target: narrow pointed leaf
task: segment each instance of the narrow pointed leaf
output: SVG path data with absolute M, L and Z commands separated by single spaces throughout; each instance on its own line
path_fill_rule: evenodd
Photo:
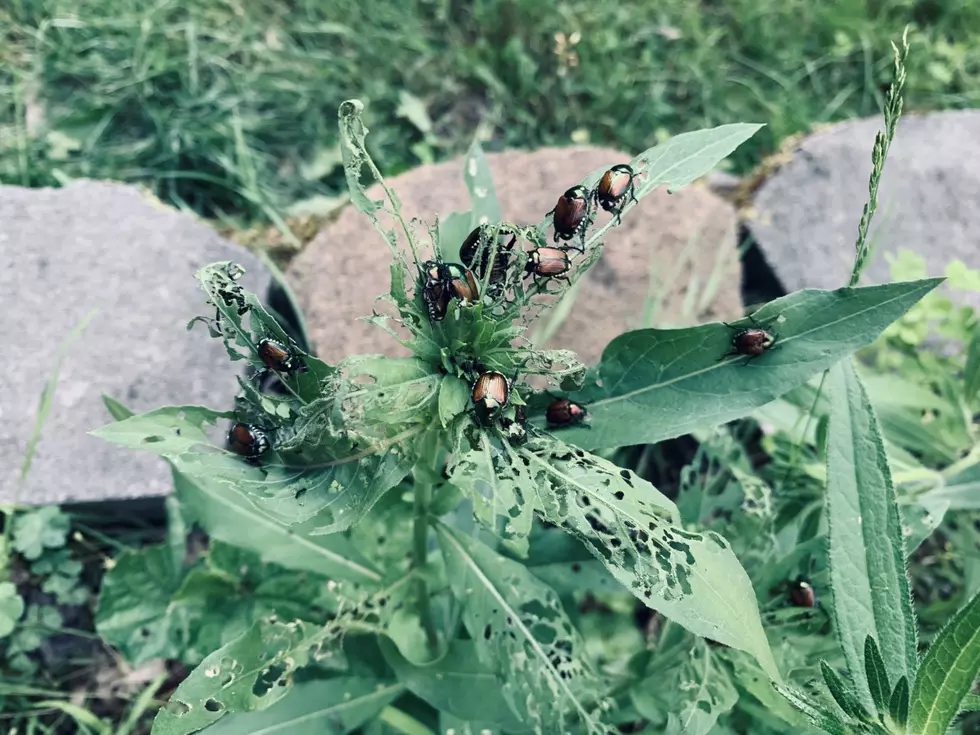
M 890 718 L 897 724 L 904 726 L 907 721 L 910 695 L 909 690 L 908 681 L 906 677 L 901 677 L 897 683 L 890 696 L 888 708 Z
M 916 626 L 905 565 L 906 553 L 900 514 L 878 423 L 867 395 L 851 361 L 844 360 L 830 370 L 827 385 L 831 406 L 827 455 L 827 510 L 829 521 L 829 551 L 836 627 L 848 668 L 852 674 L 859 701 L 871 712 L 876 706 L 864 675 L 864 640 L 870 635 L 876 640 L 889 678 L 914 677 L 916 665 Z
M 563 432 L 564 440 L 584 448 L 612 447 L 660 441 L 736 419 L 804 383 L 854 351 L 872 342 L 883 330 L 942 280 L 930 279 L 921 281 L 831 291 L 803 290 L 771 302 L 756 312 L 755 318 L 763 323 L 774 320 L 769 329 L 779 335 L 776 348 L 748 362 L 744 356 L 723 357 L 731 348 L 732 330 L 720 322 L 678 330 L 640 329 L 620 335 L 605 348 L 599 365 L 590 373 L 584 388 L 572 397 L 589 406 L 589 427 L 570 427 Z
M 923 659 L 910 697 L 909 724 L 910 732 L 920 735 L 943 735 L 960 710 L 961 703 L 980 673 L 980 593 L 977 593 L 943 629 L 933 642 Z
M 980 695 L 968 694 L 963 700 L 960 705 L 960 710 L 964 712 L 969 711 L 980 711 Z
M 884 663 L 874 639 L 870 635 L 865 638 L 865 672 L 872 699 L 877 709 L 878 713 L 883 714 L 887 712 L 890 693 L 890 687 Z
M 858 720 L 867 720 L 868 713 L 857 700 L 852 692 L 837 672 L 832 669 L 825 661 L 820 661 L 820 667 L 822 676 L 833 698 L 846 714 Z
M 804 694 L 788 686 L 776 684 L 775 687 L 791 705 L 807 716 L 813 725 L 832 735 L 848 735 L 852 732 L 844 722 L 834 714 L 825 710 L 820 706 L 813 702 Z

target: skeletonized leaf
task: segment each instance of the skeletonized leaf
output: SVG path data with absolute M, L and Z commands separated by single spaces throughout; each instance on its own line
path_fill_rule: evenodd
M 829 560 L 837 631 L 848 667 L 853 676 L 857 697 L 866 710 L 875 712 L 875 703 L 864 673 L 865 640 L 869 635 L 877 642 L 888 678 L 896 682 L 902 675 L 914 681 L 916 666 L 916 620 L 913 612 L 905 563 L 906 553 L 900 515 L 881 435 L 872 406 L 850 360 L 844 360 L 830 370 L 827 382 L 831 408 L 827 454 L 828 483 L 826 504 L 829 523 Z
M 610 732 L 589 710 L 599 689 L 597 679 L 582 655 L 582 643 L 556 595 L 521 564 L 504 558 L 477 540 L 457 533 L 442 523 L 436 529 L 454 595 L 463 604 L 463 621 L 476 645 L 477 656 L 501 679 L 500 690 L 516 716 L 552 731 L 568 718 L 574 718 L 589 734 Z
M 977 593 L 957 614 L 936 637 L 922 661 L 911 695 L 909 709 L 909 731 L 918 735 L 944 735 L 961 707 L 961 703 L 970 690 L 980 673 L 980 593 Z
M 470 231 L 482 224 L 490 224 L 498 222 L 502 219 L 501 209 L 497 197 L 490 167 L 485 155 L 478 141 L 474 140 L 469 149 L 465 159 L 464 178 L 471 201 L 471 212 Z
M 667 723 L 666 732 L 687 735 L 705 735 L 712 731 L 720 716 L 731 710 L 738 699 L 738 694 L 727 668 L 716 650 L 711 648 L 703 641 L 698 641 L 682 659 L 673 662 L 665 671 L 655 665 L 646 678 L 635 684 L 630 691 L 631 700 L 639 713 L 653 722 L 661 721 L 666 715 Z
M 725 539 L 716 533 L 697 534 L 677 527 L 678 514 L 674 505 L 651 485 L 633 473 L 600 458 L 549 438 L 530 442 L 521 455 L 527 459 L 542 501 L 541 517 L 580 538 L 586 546 L 632 594 L 649 606 L 692 632 L 753 654 L 771 679 L 780 679 L 761 622 L 755 593 L 746 574 Z
M 590 426 L 564 429 L 563 439 L 583 448 L 612 447 L 660 441 L 738 418 L 800 385 L 859 348 L 872 342 L 881 331 L 942 280 L 929 279 L 920 281 L 832 291 L 803 290 L 771 302 L 754 314 L 760 322 L 774 321 L 769 328 L 780 336 L 776 348 L 748 362 L 742 355 L 721 359 L 731 348 L 732 330 L 720 323 L 675 330 L 641 329 L 620 335 L 606 347 L 599 365 L 591 372 L 584 388 L 571 398 L 589 406 Z

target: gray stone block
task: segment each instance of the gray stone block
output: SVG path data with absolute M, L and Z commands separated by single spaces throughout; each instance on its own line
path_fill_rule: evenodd
M 845 123 L 806 138 L 792 155 L 757 191 L 748 223 L 750 231 L 781 282 L 789 291 L 805 287 L 835 288 L 847 283 L 854 257 L 854 245 L 872 168 L 871 153 L 876 133 L 883 125 L 883 119 L 878 117 Z M 900 121 L 896 138 L 889 153 L 879 194 L 879 209 L 869 234 L 876 251 L 861 283 L 881 283 L 891 278 L 886 254 L 909 248 L 926 258 L 930 275 L 942 275 L 948 262 L 956 258 L 975 268 L 980 266 L 980 111 L 972 110 L 906 116 Z M 973 306 L 980 306 L 980 295 L 954 292 Z
M 133 186 L 80 180 L 62 189 L 0 188 L 0 331 L 4 363 L 0 381 L 0 501 L 34 504 L 109 500 L 164 495 L 171 487 L 170 471 L 162 459 L 97 440 L 86 432 L 112 421 L 100 398 L 104 392 L 139 412 L 168 404 L 197 404 L 230 408 L 237 388 L 235 378 L 242 364 L 230 362 L 220 341 L 212 339 L 201 326 L 188 333 L 187 320 L 209 311 L 193 273 L 211 261 L 234 260 L 246 267 L 245 287 L 264 295 L 269 283 L 268 273 L 254 256 L 221 238 L 203 223 L 145 197 Z M 32 430 L 41 392 L 54 366 L 59 345 L 91 309 L 99 309 L 82 335 L 68 350 L 29 476 L 18 492 L 18 473 Z

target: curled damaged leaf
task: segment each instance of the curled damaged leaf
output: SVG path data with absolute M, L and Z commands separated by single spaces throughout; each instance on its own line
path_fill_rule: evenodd
M 696 534 L 670 524 L 678 522 L 677 508 L 651 485 L 630 472 L 583 451 L 552 439 L 532 442 L 522 454 L 533 473 L 543 504 L 541 515 L 546 520 L 577 536 L 617 579 L 641 601 L 696 634 L 753 654 L 770 677 L 779 681 L 779 675 L 763 629 L 753 587 L 726 540 L 715 532 Z

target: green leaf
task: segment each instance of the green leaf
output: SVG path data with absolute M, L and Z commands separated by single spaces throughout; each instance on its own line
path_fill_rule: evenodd
M 940 503 L 948 503 L 948 510 L 980 510 L 980 461 L 960 469 L 951 476 L 946 479 L 942 486 L 925 494 L 919 499 L 923 502 Z
M 261 620 L 255 622 L 245 633 L 212 653 L 184 679 L 165 706 L 159 711 L 153 723 L 152 735 L 189 735 L 215 722 L 230 712 L 248 712 L 267 708 L 279 700 L 288 692 L 289 673 L 308 662 L 310 647 L 319 636 L 309 634 L 302 623 L 283 623 L 272 620 Z
M 527 729 L 508 704 L 501 689 L 500 681 L 492 666 L 481 660 L 476 641 L 455 639 L 442 659 L 430 665 L 416 666 L 405 659 L 391 642 L 383 638 L 380 642 L 381 649 L 397 678 L 407 689 L 439 711 L 465 720 L 492 723 L 509 732 L 519 732 Z
M 459 252 L 462 244 L 473 228 L 471 212 L 454 212 L 440 219 L 438 224 L 439 242 L 439 255 L 444 262 L 460 262 Z
M 38 559 L 45 549 L 56 549 L 64 546 L 70 527 L 70 518 L 57 507 L 52 505 L 20 513 L 14 517 L 12 547 L 29 560 Z
M 207 729 L 208 735 L 306 735 L 313 733 L 325 735 L 338 735 L 353 731 L 374 717 L 405 690 L 401 684 L 361 677 L 339 677 L 323 680 L 316 680 L 295 684 L 287 696 L 261 712 L 229 715 Z
M 871 635 L 878 644 L 888 677 L 897 681 L 902 675 L 913 680 L 916 668 L 916 625 L 905 567 L 906 551 L 897 500 L 875 414 L 851 361 L 844 360 L 830 370 L 827 385 L 831 408 L 827 454 L 828 481 L 826 506 L 829 525 L 829 555 L 836 627 L 848 668 L 852 673 L 859 701 L 866 710 L 874 711 L 875 704 L 869 687 L 863 676 L 865 639 Z
M 969 345 L 967 352 L 967 358 L 963 373 L 964 385 L 964 392 L 963 397 L 966 402 L 972 402 L 980 391 L 980 327 L 974 327 L 974 333 Z
M 453 593 L 463 606 L 463 621 L 473 640 L 480 660 L 492 669 L 500 681 L 500 691 L 516 715 L 540 728 L 558 729 L 567 717 L 575 717 L 588 733 L 605 731 L 588 710 L 598 690 L 598 681 L 581 654 L 582 643 L 555 593 L 538 580 L 521 564 L 506 559 L 475 539 L 461 535 L 439 522 L 436 530 Z
M 302 523 L 315 517 L 315 533 L 334 533 L 347 529 L 368 511 L 381 496 L 405 477 L 414 461 L 394 443 L 381 445 L 382 449 L 372 454 L 358 453 L 309 464 L 287 464 L 269 459 L 261 466 L 250 465 L 229 451 L 215 452 L 210 445 L 209 428 L 220 418 L 232 415 L 194 406 L 161 408 L 103 427 L 91 433 L 109 441 L 153 452 L 169 459 L 174 468 L 195 484 L 211 487 L 223 486 L 241 493 L 267 515 L 287 524 Z M 344 441 L 337 447 L 350 449 L 350 444 Z
M 943 735 L 959 711 L 961 702 L 970 691 L 980 672 L 980 592 L 965 605 L 937 636 L 923 658 L 911 693 L 909 715 L 909 731 L 918 735 Z
M 201 474 L 195 482 L 175 470 L 174 485 L 188 519 L 200 524 L 212 538 L 253 551 L 264 561 L 278 564 L 288 569 L 307 570 L 335 580 L 346 580 L 370 587 L 382 580 L 379 571 L 362 557 L 347 539 L 340 535 L 311 535 L 310 530 L 315 521 L 287 527 L 258 510 L 229 485 L 214 481 Z
M 542 518 L 577 536 L 627 590 L 652 608 L 696 634 L 745 651 L 755 656 L 771 679 L 780 679 L 761 622 L 755 593 L 746 574 L 725 539 L 713 532 L 698 534 L 673 525 L 679 516 L 673 504 L 642 478 L 603 459 L 572 448 L 553 439 L 531 441 L 521 453 L 533 475 L 531 488 L 538 492 Z
M 438 402 L 439 416 L 443 427 L 447 427 L 454 418 L 470 407 L 470 388 L 464 381 L 454 376 L 446 375 L 440 381 Z
M 837 715 L 826 710 L 801 692 L 784 685 L 776 684 L 775 687 L 791 705 L 807 716 L 813 725 L 832 735 L 852 735 L 852 731 Z
M 960 705 L 960 711 L 980 711 L 980 695 L 968 694 L 963 700 Z
M 832 669 L 825 661 L 820 661 L 820 669 L 824 680 L 833 698 L 846 714 L 860 721 L 866 721 L 868 717 L 868 712 L 856 698 L 854 694 L 837 672 Z
M 879 714 L 885 714 L 888 710 L 888 703 L 891 690 L 886 669 L 877 646 L 873 638 L 869 635 L 865 641 L 865 671 L 872 699 Z
M 174 566 L 170 549 L 165 545 L 156 545 L 123 552 L 104 576 L 95 620 L 96 630 L 102 638 L 121 651 L 127 660 L 135 665 L 153 658 L 178 658 L 180 654 L 179 646 L 172 640 L 167 612 L 171 597 L 180 584 L 180 573 Z
M 734 123 L 674 136 L 664 143 L 646 151 L 635 158 L 631 164 L 636 171 L 645 170 L 645 177 L 637 187 L 636 197 L 641 197 L 658 186 L 666 185 L 671 193 L 683 186 L 709 173 L 720 162 L 729 156 L 736 148 L 762 128 L 763 124 Z
M 464 178 L 471 202 L 470 219 L 469 227 L 464 236 L 481 224 L 492 224 L 502 221 L 502 212 L 497 198 L 491 170 L 487 159 L 478 141 L 474 140 L 466 154 L 464 172 Z
M 587 379 L 585 387 L 571 398 L 589 406 L 590 426 L 563 429 L 563 439 L 586 449 L 657 442 L 735 419 L 804 383 L 857 349 L 872 342 L 882 330 L 940 282 L 941 278 L 912 282 L 832 291 L 804 290 L 773 301 L 755 313 L 756 320 L 780 320 L 770 328 L 779 335 L 777 348 L 748 362 L 741 356 L 719 359 L 731 348 L 732 330 L 720 323 L 675 330 L 641 329 L 620 335 L 605 348 L 601 361 Z
M 491 722 L 485 722 L 461 719 L 449 713 L 444 712 L 440 712 L 439 719 L 439 731 L 442 733 L 448 733 L 452 732 L 456 735 L 504 735 L 504 730 L 498 726 Z
M 18 593 L 14 584 L 10 582 L 0 582 L 0 639 L 5 638 L 14 630 L 25 608 L 24 601 Z
M 910 693 L 907 678 L 901 677 L 897 683 L 889 698 L 888 709 L 890 718 L 896 723 L 902 726 L 906 724 L 908 716 L 909 700 Z
M 641 715 L 652 722 L 669 721 L 665 732 L 689 735 L 707 735 L 715 726 L 719 717 L 732 709 L 738 700 L 738 694 L 727 668 L 717 650 L 710 648 L 703 640 L 697 642 L 687 655 L 666 668 L 655 667 L 646 678 L 633 685 L 630 691 L 631 701 Z

